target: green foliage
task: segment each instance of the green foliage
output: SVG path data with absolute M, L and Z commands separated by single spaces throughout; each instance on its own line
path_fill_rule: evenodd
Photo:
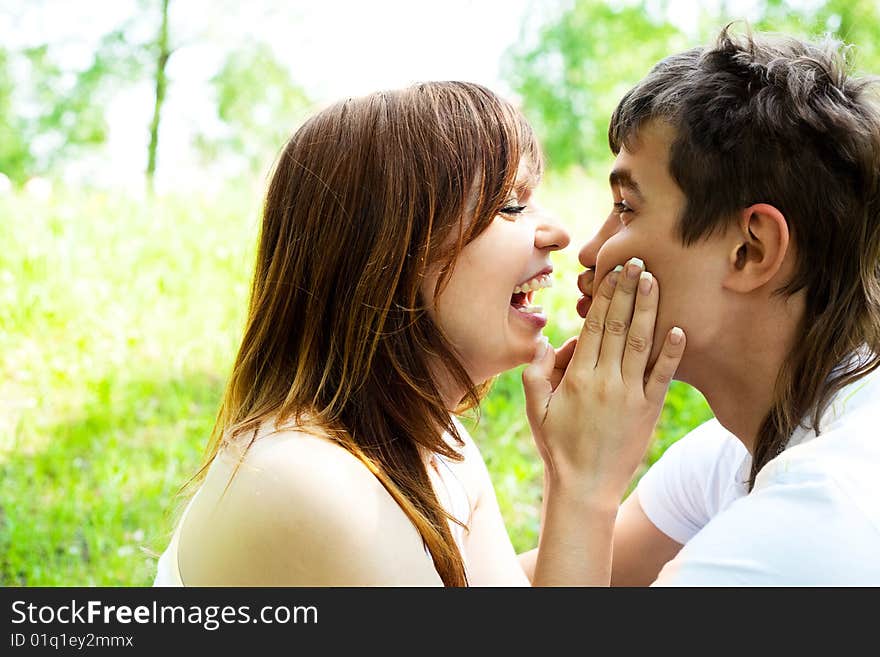
M 154 2 L 140 2 L 140 12 L 115 29 L 102 36 L 87 67 L 80 69 L 70 67 L 57 51 L 57 44 L 43 43 L 14 52 L 0 48 L 0 171 L 19 185 L 31 176 L 57 173 L 62 165 L 105 142 L 109 131 L 104 110 L 115 92 L 152 75 L 158 55 L 159 39 L 145 42 L 135 35 L 144 18 L 151 18 L 156 12 Z M 12 75 L 14 61 L 24 64 L 24 74 Z
M 521 98 L 523 111 L 533 124 L 549 157 L 549 165 L 558 170 L 573 166 L 586 166 L 608 158 L 607 132 L 608 120 L 619 99 L 636 82 L 645 75 L 655 62 L 683 45 L 683 36 L 672 24 L 648 11 L 644 1 L 612 4 L 598 0 L 576 0 L 549 17 L 539 28 L 536 44 L 529 46 L 515 46 L 506 59 L 509 63 L 503 76 Z
M 256 172 L 272 161 L 280 145 L 286 141 L 310 111 L 312 104 L 301 87 L 294 83 L 290 72 L 275 56 L 270 47 L 260 42 L 230 53 L 219 71 L 211 80 L 217 99 L 217 113 L 225 128 L 225 135 L 213 136 L 202 133 L 196 139 L 196 145 L 208 161 L 223 153 L 237 155 L 249 171 Z
M 94 54 L 91 62 L 85 69 L 77 70 L 65 66 L 49 44 L 43 44 L 15 52 L 0 49 L 0 172 L 5 173 L 13 182 L 20 184 L 32 176 L 52 173 L 65 163 L 104 143 L 109 133 L 104 111 L 111 95 L 122 81 L 129 82 L 140 68 L 141 63 L 122 31 L 114 31 L 104 36 Z M 17 76 L 12 75 L 14 61 L 22 64 L 24 73 Z
M 34 159 L 26 136 L 27 132 L 27 123 L 15 112 L 14 93 L 16 85 L 10 69 L 10 56 L 7 50 L 0 47 L 0 172 L 6 175 L 13 181 L 20 184 L 25 181 L 29 172 L 34 168 Z
M 57 160 L 74 155 L 77 149 L 99 145 L 106 140 L 108 126 L 105 120 L 100 96 L 102 79 L 106 75 L 105 62 L 96 56 L 89 68 L 74 75 L 75 83 L 67 88 L 63 80 L 70 72 L 64 70 L 52 56 L 48 45 L 44 45 L 27 49 L 24 53 L 30 63 L 31 99 L 34 106 L 40 108 L 31 127 L 33 136 L 52 140 L 54 147 L 45 154 L 45 168 L 50 169 Z
M 722 26 L 739 17 L 725 12 L 725 2 L 717 15 L 699 6 L 699 35 L 684 34 L 670 22 L 666 4 L 635 0 L 609 3 L 598 0 L 575 0 L 567 3 L 558 3 L 539 25 L 534 42 L 514 46 L 508 54 L 504 77 L 521 98 L 523 110 L 535 127 L 547 154 L 550 167 L 559 170 L 575 166 L 588 167 L 608 159 L 607 129 L 610 116 L 621 97 L 663 57 L 693 45 L 711 43 Z M 788 34 L 804 38 L 813 38 L 828 33 L 854 46 L 853 57 L 856 71 L 876 73 L 880 68 L 880 6 L 873 0 L 829 0 L 810 2 L 799 0 L 764 0 L 751 8 L 756 17 L 751 24 L 753 30 Z
M 238 198 L 166 200 L 156 204 L 96 193 L 62 195 L 45 204 L 14 195 L 0 198 L 0 307 L 0 585 L 145 585 L 156 571 L 153 554 L 164 549 L 173 519 L 176 491 L 195 472 L 213 422 L 245 309 L 257 211 Z
M 857 72 L 876 74 L 880 69 L 880 7 L 875 0 L 828 0 L 806 4 L 789 0 L 764 0 L 762 18 L 754 24 L 755 29 L 783 33 L 804 38 L 812 38 L 827 34 L 853 45 L 854 66 Z

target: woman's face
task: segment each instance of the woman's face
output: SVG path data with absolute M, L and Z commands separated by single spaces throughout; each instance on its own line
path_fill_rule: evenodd
M 564 248 L 570 241 L 568 233 L 537 205 L 530 190 L 519 196 L 511 196 L 503 209 L 480 235 L 463 248 L 441 293 L 434 299 L 435 274 L 426 278 L 421 291 L 429 306 L 432 318 L 453 345 L 473 382 L 478 384 L 506 370 L 531 360 L 548 317 L 540 309 L 540 289 L 550 286 L 551 271 L 550 252 Z

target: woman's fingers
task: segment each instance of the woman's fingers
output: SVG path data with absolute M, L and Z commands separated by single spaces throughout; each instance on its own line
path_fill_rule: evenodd
M 616 270 L 610 273 L 604 278 L 594 296 L 579 336 L 577 340 L 577 346 L 571 360 L 571 366 L 582 371 L 591 370 L 595 367 L 598 361 L 604 335 L 606 316 L 612 301 L 620 272 Z
M 533 427 L 533 432 L 543 424 L 553 389 L 551 382 L 555 360 L 555 352 L 546 337 L 542 336 L 536 347 L 532 362 L 523 370 L 522 378 L 526 402 L 526 409 L 528 418 Z
M 529 421 L 550 481 L 590 491 L 592 498 L 619 501 L 645 451 L 671 381 L 685 349 L 685 334 L 677 327 L 666 336 L 656 363 L 645 376 L 651 358 L 653 337 L 659 300 L 659 285 L 650 273 L 644 273 L 641 261 L 627 263 L 636 275 L 628 277 L 624 269 L 611 273 L 598 285 L 580 335 L 554 352 L 539 353 L 523 375 Z
M 554 368 L 551 377 L 551 387 L 555 391 L 564 374 L 571 360 L 578 343 L 578 338 L 575 336 L 568 339 L 560 348 L 556 350 Z
M 627 339 L 621 368 L 624 381 L 633 385 L 644 386 L 645 373 L 650 357 L 653 345 L 653 339 L 659 299 L 659 290 L 657 282 L 649 272 L 641 272 L 635 295 L 635 307 Z
M 663 402 L 670 383 L 680 362 L 685 349 L 686 337 L 681 328 L 674 327 L 667 335 L 660 353 L 649 375 L 645 388 L 645 398 L 659 407 Z
M 637 288 L 644 266 L 641 260 L 634 258 L 627 263 L 619 274 L 615 290 L 605 318 L 605 328 L 598 363 L 606 372 L 612 372 L 621 373 L 623 358 L 632 321 Z
M 534 410 L 546 407 L 550 395 L 555 391 L 567 368 L 577 346 L 578 337 L 571 337 L 560 348 L 554 351 L 550 345 L 549 349 L 552 354 L 543 355 L 543 351 L 536 351 L 536 359 L 523 372 L 523 382 L 528 402 L 535 400 Z

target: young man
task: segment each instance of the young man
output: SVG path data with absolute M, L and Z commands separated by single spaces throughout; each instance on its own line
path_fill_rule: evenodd
M 655 336 L 663 336 L 675 322 L 687 335 L 687 348 L 675 377 L 701 390 L 716 416 L 671 447 L 612 518 L 587 510 L 585 531 L 613 537 L 612 585 L 880 585 L 880 193 L 880 119 L 876 80 L 849 76 L 840 44 L 734 35 L 724 29 L 714 47 L 694 49 L 663 60 L 623 98 L 610 121 L 609 142 L 617 157 L 610 178 L 614 209 L 596 235 L 580 250 L 580 262 L 589 269 L 578 280 L 584 296 L 578 307 L 588 331 L 603 288 L 593 297 L 593 283 L 633 255 L 642 258 L 660 286 L 661 301 Z M 543 441 L 572 440 L 558 427 L 586 423 L 597 401 L 576 403 L 577 385 L 560 385 L 546 401 L 546 417 L 529 419 Z M 578 559 L 611 561 L 611 541 L 569 554 L 573 582 L 608 584 L 600 578 L 587 581 Z M 551 376 L 548 367 L 535 365 L 524 376 L 527 397 L 539 394 L 535 381 Z M 565 377 L 577 381 L 573 358 Z M 595 505 L 601 509 L 614 502 L 604 498 Z

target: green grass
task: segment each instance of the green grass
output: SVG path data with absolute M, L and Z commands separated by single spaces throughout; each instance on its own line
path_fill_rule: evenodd
M 241 331 L 258 222 L 259 192 L 231 194 L 222 198 L 166 198 L 151 202 L 111 194 L 62 192 L 44 202 L 16 195 L 0 198 L 0 438 L 0 584 L 9 586 L 70 585 L 147 585 L 153 580 L 155 557 L 167 544 L 176 505 L 175 493 L 198 467 Z M 518 370 L 500 376 L 482 408 L 482 420 L 473 432 L 483 451 L 515 546 L 519 549 L 534 547 L 537 537 L 541 466 L 528 433 Z M 547 181 L 543 200 L 573 231 L 573 246 L 588 235 L 605 199 L 601 189 L 585 179 Z M 700 395 L 683 384 L 674 384 L 648 458 L 653 462 L 667 445 L 710 415 Z M 541 296 L 552 313 L 551 341 L 558 345 L 580 326 L 573 311 L 576 249 L 556 256 L 557 286 Z

